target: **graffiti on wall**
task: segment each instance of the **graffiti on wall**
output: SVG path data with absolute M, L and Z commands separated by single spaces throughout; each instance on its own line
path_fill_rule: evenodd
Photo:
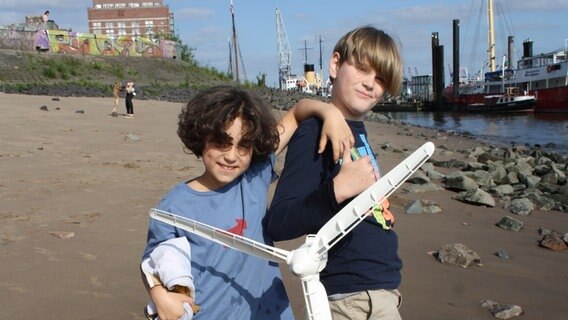
M 118 56 L 155 57 L 173 58 L 180 55 L 178 53 L 179 48 L 176 42 L 168 40 L 151 39 L 146 37 L 138 36 L 111 36 L 99 34 L 75 32 L 64 30 L 58 30 L 38 29 L 34 32 L 4 28 L 0 28 L 0 48 L 24 50 L 35 50 L 69 54 L 88 55 Z
M 23 50 L 25 51 L 34 50 L 34 44 L 36 32 L 27 30 L 20 30 L 6 29 L 0 28 L 0 48 L 5 49 Z

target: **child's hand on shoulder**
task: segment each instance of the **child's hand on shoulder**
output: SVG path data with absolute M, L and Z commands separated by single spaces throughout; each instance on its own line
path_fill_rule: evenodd
M 328 143 L 331 143 L 333 151 L 333 158 L 337 163 L 344 149 L 343 142 L 347 140 L 347 150 L 349 150 L 354 143 L 354 138 L 352 132 L 343 115 L 340 111 L 331 104 L 329 104 L 329 108 L 325 110 L 323 125 L 318 148 L 318 153 L 324 152 L 325 148 Z

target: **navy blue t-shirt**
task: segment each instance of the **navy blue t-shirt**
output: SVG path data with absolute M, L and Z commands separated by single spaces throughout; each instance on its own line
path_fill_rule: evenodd
M 333 189 L 333 180 L 341 166 L 333 161 L 331 146 L 321 156 L 317 152 L 322 123 L 318 118 L 311 118 L 302 122 L 292 137 L 288 147 L 283 172 L 279 179 L 269 211 L 264 220 L 265 228 L 275 241 L 289 240 L 308 234 L 314 234 L 349 201 L 338 205 Z M 395 289 L 400 285 L 402 262 L 398 255 L 398 239 L 394 229 L 386 230 L 371 216 L 364 220 L 329 251 L 327 265 L 320 275 L 320 279 L 326 289 L 328 295 L 353 293 L 366 290 L 387 289 Z M 355 147 L 361 156 L 370 155 L 377 170 L 381 172 L 368 140 L 363 121 L 347 121 L 355 138 Z

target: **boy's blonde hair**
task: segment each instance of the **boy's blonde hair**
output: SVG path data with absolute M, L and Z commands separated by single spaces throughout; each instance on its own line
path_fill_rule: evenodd
M 354 29 L 343 36 L 337 43 L 333 51 L 339 53 L 339 65 L 347 61 L 356 64 L 369 65 L 384 82 L 385 87 L 385 91 L 394 96 L 398 96 L 400 92 L 402 84 L 402 63 L 398 46 L 391 36 L 382 31 L 370 26 L 365 26 Z

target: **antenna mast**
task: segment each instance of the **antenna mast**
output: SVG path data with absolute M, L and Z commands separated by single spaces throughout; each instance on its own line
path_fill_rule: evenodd
M 299 50 L 303 50 L 304 52 L 304 64 L 308 64 L 308 60 L 307 55 L 308 50 L 310 50 L 314 49 L 310 47 L 309 49 L 307 46 L 307 40 L 304 40 L 304 48 L 300 48 Z

